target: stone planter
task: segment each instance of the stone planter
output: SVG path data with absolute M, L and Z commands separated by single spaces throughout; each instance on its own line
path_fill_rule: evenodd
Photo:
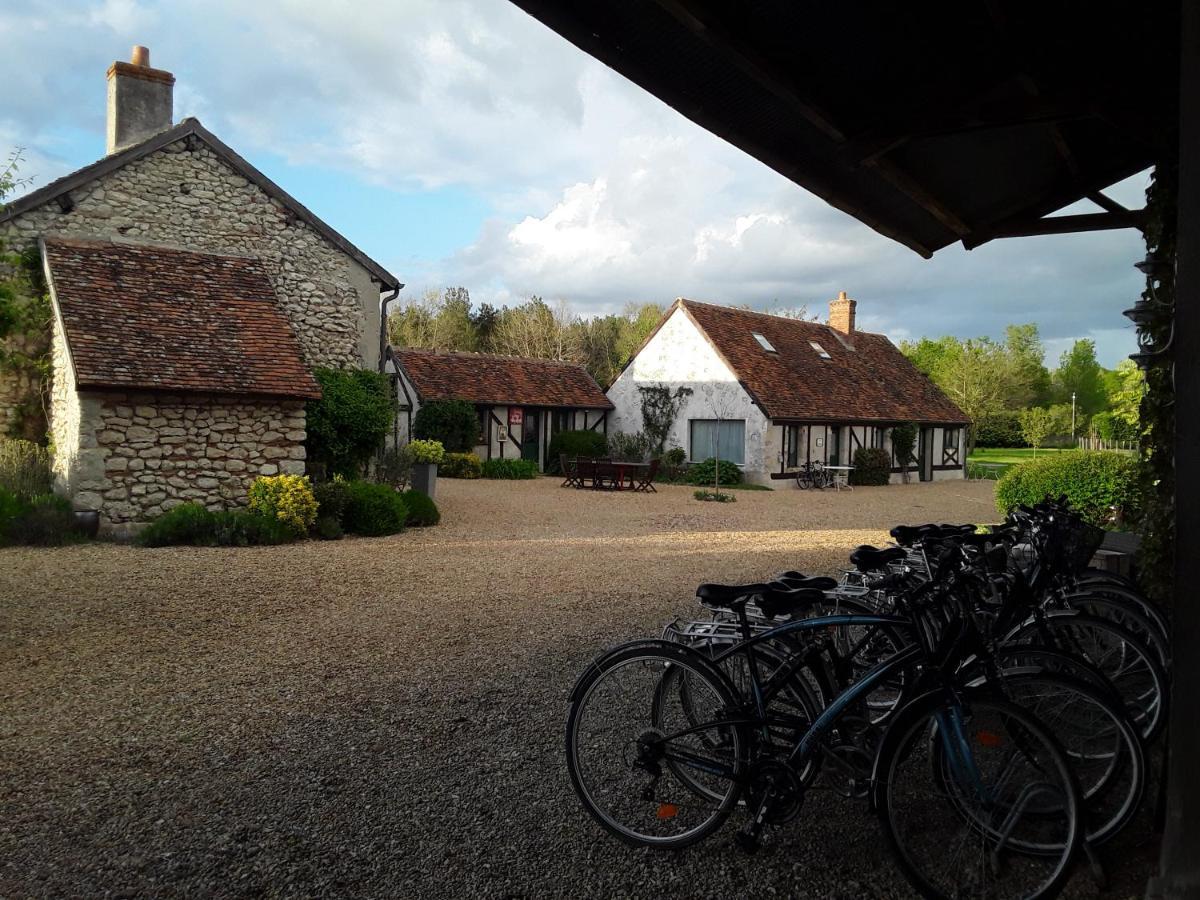
M 438 464 L 424 463 L 417 463 L 412 466 L 411 485 L 412 489 L 425 494 L 433 499 L 435 495 Z

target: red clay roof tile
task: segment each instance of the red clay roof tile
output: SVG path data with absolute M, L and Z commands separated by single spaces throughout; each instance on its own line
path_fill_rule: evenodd
M 582 366 L 567 362 L 481 354 L 408 349 L 394 350 L 399 365 L 422 401 L 456 399 L 478 404 L 498 404 L 609 409 L 614 407 L 595 381 Z
M 258 260 L 128 242 L 46 236 L 42 245 L 57 307 L 61 315 L 79 388 L 141 389 L 304 398 L 320 397 L 320 388 L 304 363 L 300 345 L 278 302 L 268 275 Z
M 969 419 L 883 335 L 857 331 L 848 336 L 817 323 L 680 299 L 677 303 L 699 326 L 771 419 L 848 422 L 852 421 L 966 423 Z M 766 351 L 754 336 L 756 332 L 764 336 L 777 352 Z M 829 355 L 826 360 L 811 344 L 815 342 Z

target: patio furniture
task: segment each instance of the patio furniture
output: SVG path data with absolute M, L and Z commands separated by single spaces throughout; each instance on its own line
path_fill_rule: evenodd
M 560 467 L 564 477 L 561 487 L 568 487 L 581 488 L 584 486 L 579 473 L 579 461 L 578 457 L 572 459 L 568 457 L 566 453 L 560 453 Z
M 1004 463 L 993 463 L 971 462 L 968 467 L 968 478 L 972 472 L 976 475 L 975 480 L 999 480 L 1000 476 L 1007 467 Z
M 854 490 L 848 481 L 849 473 L 855 468 L 852 466 L 832 466 L 826 465 L 824 469 L 832 474 L 833 478 L 832 483 L 836 491 L 847 490 Z
M 655 458 L 645 467 L 645 471 L 638 474 L 638 480 L 634 485 L 631 474 L 631 481 L 632 489 L 637 492 L 657 492 L 654 486 L 653 481 L 658 472 L 660 465 L 660 459 Z
M 619 489 L 619 471 L 612 460 L 606 458 L 593 460 L 594 466 L 591 485 L 593 489 Z

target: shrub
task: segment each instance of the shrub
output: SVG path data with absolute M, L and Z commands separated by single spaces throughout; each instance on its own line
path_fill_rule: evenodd
M 478 455 L 471 453 L 447 453 L 443 462 L 439 469 L 439 476 L 448 478 L 477 479 L 481 477 L 482 471 L 482 462 Z
M 318 504 L 308 478 L 303 476 L 285 474 L 257 478 L 251 486 L 248 495 L 250 509 L 262 515 L 278 519 L 298 537 L 304 535 L 317 519 Z
M 414 490 L 409 490 L 402 495 L 407 512 L 406 525 L 414 527 L 425 527 L 437 525 L 440 521 L 440 512 L 434 500 L 425 494 Z
M 349 483 L 339 477 L 332 481 L 319 484 L 314 487 L 313 492 L 318 505 L 318 521 L 323 518 L 332 518 L 340 524 L 343 519 L 349 500 Z
M 60 545 L 80 538 L 70 501 L 51 492 L 30 497 L 27 501 L 17 496 L 15 506 L 16 514 L 8 523 L 7 540 L 14 543 L 43 546 Z
M 890 480 L 891 459 L 888 452 L 880 448 L 858 448 L 853 457 L 853 469 L 850 474 L 849 482 L 853 485 L 871 486 L 876 485 L 887 485 Z
M 445 449 L 442 443 L 436 440 L 414 440 L 409 443 L 408 448 L 412 455 L 413 463 L 418 464 L 441 464 L 445 456 Z
M 531 460 L 517 459 L 491 459 L 483 462 L 481 466 L 482 478 L 495 479 L 516 480 L 533 479 L 537 477 L 538 471 L 537 464 Z
M 328 476 L 341 475 L 348 478 L 357 477 L 382 443 L 394 423 L 394 414 L 391 383 L 386 375 L 370 370 L 317 369 L 314 374 L 322 389 L 322 399 L 307 402 L 307 459 L 325 471 Z
M 22 501 L 15 493 L 0 487 L 0 545 L 6 543 L 14 524 L 27 507 L 27 502 Z
M 1022 448 L 1029 446 L 1022 433 L 1019 411 L 1005 410 L 980 418 L 975 425 L 975 445 L 979 447 L 991 448 L 995 447 Z
M 660 459 L 660 468 L 655 480 L 662 482 L 675 483 L 685 480 L 687 471 L 687 460 L 686 453 L 681 447 L 672 447 L 663 454 Z
M 188 544 L 193 545 L 211 545 L 216 543 L 216 523 L 215 514 L 199 503 L 192 502 L 182 504 L 171 509 L 142 529 L 138 535 L 137 542 L 145 546 L 154 547 Z
M 18 498 L 26 500 L 50 494 L 53 486 L 53 475 L 51 471 L 51 456 L 46 448 L 28 441 L 0 439 L 0 488 L 13 494 Z
M 1117 507 L 1125 518 L 1136 519 L 1138 494 L 1137 477 L 1137 460 L 1133 455 L 1114 452 L 1093 452 L 1079 451 L 1055 454 L 1026 461 L 1010 467 L 997 484 L 996 501 L 999 511 L 1004 512 L 1019 504 L 1035 504 L 1048 496 L 1056 498 L 1065 494 L 1071 505 L 1093 524 L 1104 525 L 1112 507 Z
M 330 515 L 320 515 L 317 520 L 313 532 L 315 536 L 321 540 L 338 540 L 342 538 L 344 534 L 342 526 L 337 517 Z
M 404 529 L 407 516 L 407 511 L 402 496 L 389 486 L 365 481 L 355 481 L 348 484 L 348 501 L 342 524 L 346 532 L 367 536 L 378 536 L 398 533 Z
M 693 497 L 698 500 L 713 502 L 736 502 L 736 498 L 733 494 L 701 489 L 695 491 Z
M 737 465 L 727 460 L 718 461 L 714 458 L 710 457 L 690 467 L 687 471 L 687 479 L 689 483 L 696 485 L 710 485 L 717 483 L 726 485 L 741 483 L 743 476 L 742 472 Z
M 893 427 L 890 434 L 891 445 L 893 454 L 904 475 L 904 480 L 908 481 L 908 469 L 916 460 L 916 451 L 918 436 L 918 427 L 913 423 L 905 423 Z
M 408 485 L 410 481 L 414 455 L 410 444 L 403 447 L 389 448 L 382 453 L 376 467 L 374 480 L 379 483 L 391 486 L 395 491 L 403 491 Z
M 181 545 L 210 546 L 234 546 L 277 545 L 294 540 L 296 536 L 291 526 L 275 517 L 250 510 L 211 511 L 199 503 L 192 502 L 176 506 L 151 523 L 138 534 L 138 544 L 149 547 Z
M 651 451 L 651 441 L 644 433 L 640 432 L 631 433 L 615 432 L 608 437 L 608 452 L 612 459 L 636 462 L 645 460 Z
M 608 452 L 606 439 L 603 433 L 591 430 L 572 430 L 556 432 L 552 437 L 547 450 L 546 472 L 561 475 L 560 455 L 564 454 L 568 457 L 602 457 Z
M 480 430 L 478 417 L 474 406 L 466 401 L 457 400 L 429 401 L 419 408 L 413 421 L 412 437 L 419 440 L 435 440 L 440 442 L 446 451 L 458 453 L 470 451 L 477 445 Z

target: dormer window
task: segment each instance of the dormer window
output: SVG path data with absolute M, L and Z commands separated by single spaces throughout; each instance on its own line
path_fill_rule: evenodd
M 777 352 L 776 350 L 766 337 L 760 333 L 756 332 L 752 332 L 753 336 L 759 344 L 765 351 L 773 353 Z
M 831 359 L 830 355 L 817 341 L 809 341 L 810 345 L 817 354 L 823 359 Z

